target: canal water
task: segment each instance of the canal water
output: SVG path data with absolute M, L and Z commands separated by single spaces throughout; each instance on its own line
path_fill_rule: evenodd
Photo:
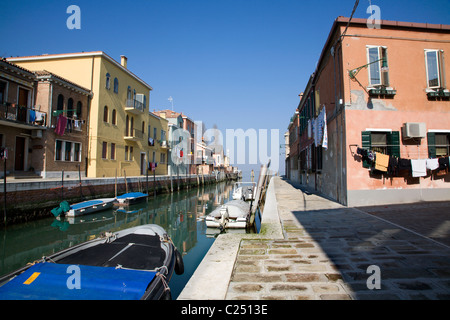
M 177 298 L 213 243 L 217 231 L 206 228 L 204 217 L 217 207 L 232 199 L 233 182 L 224 182 L 216 184 L 203 186 L 170 194 L 157 195 L 156 198 L 150 197 L 146 202 L 125 208 L 119 209 L 113 209 L 72 219 L 66 218 L 58 219 L 50 218 L 9 226 L 5 229 L 0 230 L 0 275 L 6 274 L 23 266 L 28 263 L 82 242 L 86 241 L 107 231 L 116 231 L 145 224 L 157 224 L 161 226 L 167 231 L 177 248 L 183 255 L 185 270 L 183 275 L 174 274 L 170 283 L 173 299 Z

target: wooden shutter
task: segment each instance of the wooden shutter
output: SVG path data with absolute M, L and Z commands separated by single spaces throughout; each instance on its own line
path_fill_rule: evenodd
M 399 157 L 400 157 L 400 132 L 398 131 L 393 131 L 387 135 L 387 145 L 388 143 L 387 150 L 388 154 L 392 156 Z
M 369 131 L 363 131 L 362 134 L 362 148 L 369 150 L 371 149 L 371 132 Z M 369 168 L 371 167 L 371 163 L 366 160 L 364 160 L 363 163 L 363 167 L 365 168 Z
M 427 133 L 428 147 L 428 157 L 431 158 L 436 158 L 435 133 L 431 132 L 429 132 Z

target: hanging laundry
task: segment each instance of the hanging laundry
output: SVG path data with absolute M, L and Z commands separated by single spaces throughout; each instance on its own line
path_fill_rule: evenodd
M 59 135 L 63 135 L 64 134 L 67 123 L 67 118 L 61 114 L 58 117 L 56 126 L 55 131 L 55 133 Z
M 412 159 L 411 162 L 412 176 L 415 177 L 423 177 L 427 175 L 426 170 L 426 160 L 424 159 L 417 159 L 419 160 Z
M 324 105 L 322 110 L 323 114 L 323 136 L 322 147 L 325 149 L 329 148 L 328 147 L 328 142 L 327 127 L 326 110 L 325 106 Z
M 389 156 L 389 159 L 388 170 L 387 170 L 389 175 L 392 176 L 397 176 L 398 174 L 398 158 L 391 156 Z
M 449 157 L 442 157 L 438 159 L 439 165 L 439 170 L 444 170 L 448 169 L 449 165 Z
M 412 160 L 408 159 L 399 158 L 398 161 L 398 170 L 406 170 L 410 171 L 411 169 L 411 161 Z
M 380 153 L 376 153 L 375 162 L 375 169 L 381 171 L 386 172 L 388 171 L 389 159 L 389 155 L 385 155 Z
M 439 168 L 439 162 L 437 158 L 433 158 L 435 159 L 427 159 L 426 162 L 426 169 L 431 170 L 431 171 L 435 170 Z
M 29 111 L 29 121 L 30 123 L 34 123 L 36 119 L 36 114 L 35 110 L 31 109 Z

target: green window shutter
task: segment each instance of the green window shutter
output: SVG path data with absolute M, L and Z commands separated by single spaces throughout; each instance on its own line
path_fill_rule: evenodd
M 389 155 L 397 157 L 400 157 L 400 132 L 398 131 L 394 131 L 387 135 L 387 145 L 388 143 L 387 151 Z
M 429 158 L 436 158 L 435 133 L 429 132 L 427 133 L 428 147 L 428 154 Z
M 371 132 L 369 131 L 363 131 L 362 134 L 362 148 L 369 150 L 371 149 Z M 369 168 L 371 167 L 371 163 L 365 160 L 363 162 L 363 167 L 365 168 Z

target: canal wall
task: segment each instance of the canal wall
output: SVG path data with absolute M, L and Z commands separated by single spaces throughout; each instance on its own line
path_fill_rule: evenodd
M 177 299 L 180 300 L 225 300 L 233 270 L 242 240 L 247 239 L 257 240 L 266 239 L 280 240 L 284 238 L 281 221 L 279 215 L 274 183 L 274 179 L 271 178 L 266 192 L 264 207 L 261 217 L 261 228 L 260 233 L 255 234 L 249 233 L 225 233 L 218 236 L 211 247 Z
M 147 176 L 108 178 L 56 179 L 21 179 L 6 181 L 6 219 L 5 215 L 5 199 L 4 184 L 0 183 L 0 226 L 13 224 L 52 216 L 50 210 L 57 206 L 64 200 L 71 203 L 98 198 L 113 197 L 128 192 L 143 192 L 152 195 L 170 192 L 226 180 L 236 180 L 239 176 L 232 174 L 191 175 L 186 177 L 166 176 Z

